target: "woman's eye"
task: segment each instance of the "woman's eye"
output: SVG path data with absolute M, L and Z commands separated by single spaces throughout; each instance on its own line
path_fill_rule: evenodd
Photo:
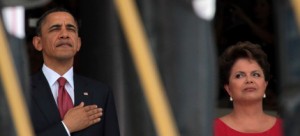
M 252 75 L 255 77 L 259 77 L 262 76 L 258 73 L 253 73 Z
M 235 77 L 235 78 L 239 78 L 238 79 L 244 76 L 243 75 L 242 73 L 238 73 L 240 74 L 236 74 Z

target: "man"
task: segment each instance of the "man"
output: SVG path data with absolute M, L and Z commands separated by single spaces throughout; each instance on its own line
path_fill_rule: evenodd
M 77 22 L 70 12 L 64 9 L 57 8 L 48 11 L 42 15 L 37 23 L 37 34 L 32 41 L 35 48 L 43 53 L 44 64 L 41 71 L 32 76 L 31 82 L 32 86 L 31 93 L 32 96 L 30 112 L 35 133 L 39 136 L 111 136 L 120 136 L 117 117 L 112 93 L 107 86 L 98 82 L 75 74 L 73 76 L 73 63 L 75 54 L 80 50 L 81 44 L 81 40 L 78 34 L 78 26 Z

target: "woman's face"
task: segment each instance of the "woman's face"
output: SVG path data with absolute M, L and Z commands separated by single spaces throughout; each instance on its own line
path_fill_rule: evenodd
M 223 86 L 228 93 L 233 99 L 233 101 L 239 102 L 246 101 L 253 101 L 262 100 L 264 94 L 268 83 L 265 79 L 264 74 L 262 69 L 255 60 L 245 58 L 241 58 L 236 61 L 231 69 L 229 79 L 229 83 Z

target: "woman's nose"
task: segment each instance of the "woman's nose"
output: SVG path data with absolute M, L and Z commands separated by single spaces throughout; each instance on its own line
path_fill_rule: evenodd
M 246 83 L 253 83 L 253 81 L 251 77 L 247 77 L 246 79 Z

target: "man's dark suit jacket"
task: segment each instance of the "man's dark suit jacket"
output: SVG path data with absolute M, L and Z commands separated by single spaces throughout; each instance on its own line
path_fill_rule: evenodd
M 113 96 L 111 91 L 108 87 L 101 83 L 78 75 L 74 75 L 74 92 L 75 102 L 74 106 L 76 106 L 83 102 L 87 105 L 96 104 L 103 109 L 103 115 L 100 122 L 80 131 L 70 134 L 73 136 L 119 136 L 119 129 L 116 111 Z M 48 83 L 42 71 L 41 71 L 32 76 L 31 83 L 31 103 L 30 110 L 31 118 L 34 129 L 37 136 L 67 136 L 67 133 L 61 121 L 61 118 L 56 104 L 50 88 Z

